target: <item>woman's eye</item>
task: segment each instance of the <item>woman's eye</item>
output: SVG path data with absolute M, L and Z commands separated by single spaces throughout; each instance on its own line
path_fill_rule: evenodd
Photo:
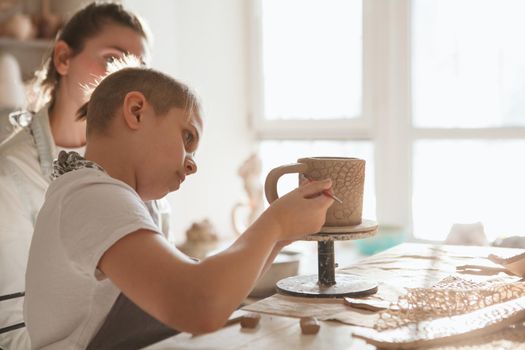
M 113 55 L 109 55 L 111 56 L 105 56 L 104 58 L 107 64 L 113 63 L 117 58 L 118 60 L 118 57 Z

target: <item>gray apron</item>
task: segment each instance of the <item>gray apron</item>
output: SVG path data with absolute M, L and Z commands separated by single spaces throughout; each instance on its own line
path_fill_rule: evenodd
M 180 332 L 166 326 L 148 314 L 121 293 L 112 307 L 102 326 L 89 343 L 86 350 L 94 350 L 119 349 L 123 350 L 132 349 L 139 349 L 172 336 Z

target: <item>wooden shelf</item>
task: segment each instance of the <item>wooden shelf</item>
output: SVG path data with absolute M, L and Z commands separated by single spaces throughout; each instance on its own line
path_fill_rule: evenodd
M 44 57 L 51 48 L 52 48 L 53 42 L 49 40 L 36 39 L 32 40 L 20 40 L 9 38 L 0 38 L 0 54 L 5 53 L 13 55 L 19 64 L 21 70 L 22 80 L 26 81 L 32 78 L 36 69 L 40 68 L 43 62 Z
M 51 40 L 43 39 L 20 40 L 9 38 L 4 38 L 0 37 L 0 48 L 13 48 L 22 49 L 26 48 L 33 49 L 42 49 L 44 50 L 50 48 L 53 42 Z

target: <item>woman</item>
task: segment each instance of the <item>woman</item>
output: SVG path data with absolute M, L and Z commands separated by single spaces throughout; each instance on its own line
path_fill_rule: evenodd
M 0 301 L 1 305 L 0 324 L 0 348 L 9 349 L 23 349 L 31 347 L 23 322 L 23 293 L 25 286 L 25 272 L 29 248 L 37 215 L 44 199 L 45 192 L 51 180 L 52 162 L 60 150 L 78 150 L 82 155 L 86 140 L 85 131 L 86 123 L 76 119 L 76 112 L 86 100 L 83 87 L 94 82 L 97 77 L 105 74 L 107 63 L 126 54 L 132 54 L 147 62 L 149 50 L 146 29 L 137 16 L 124 9 L 121 5 L 108 3 L 93 3 L 76 13 L 63 28 L 43 69 L 36 74 L 36 80 L 30 98 L 32 121 L 28 126 L 21 128 L 0 146 L 0 277 Z M 162 217 L 168 215 L 167 207 L 160 208 L 157 202 L 148 204 L 148 208 L 157 222 L 161 222 L 163 232 L 167 235 L 169 221 Z

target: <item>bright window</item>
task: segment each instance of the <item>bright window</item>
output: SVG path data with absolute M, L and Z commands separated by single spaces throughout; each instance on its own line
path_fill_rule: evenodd
M 268 119 L 328 119 L 353 118 L 361 114 L 362 53 L 362 14 L 361 1 L 333 0 L 266 0 L 261 2 L 262 8 L 262 34 L 264 117 Z
M 367 159 L 365 215 L 378 220 L 380 224 L 402 226 L 418 239 L 443 240 L 454 223 L 482 222 L 489 239 L 511 235 L 525 235 L 525 225 L 519 221 L 525 190 L 525 169 L 520 158 L 525 152 L 525 46 L 521 44 L 525 26 L 522 16 L 525 11 L 525 2 L 521 0 L 398 0 L 394 1 L 310 0 L 257 0 L 255 8 L 253 98 L 253 124 L 260 143 L 265 175 L 272 167 L 291 162 L 302 156 L 349 156 Z M 297 177 L 291 177 L 280 186 L 296 186 Z
M 501 236 L 525 234 L 525 228 L 523 222 L 523 209 L 525 205 L 525 187 L 522 182 L 525 177 L 525 163 L 521 160 L 525 151 L 525 140 L 422 140 L 415 143 L 414 162 L 414 195 L 413 199 L 414 231 L 420 233 L 418 237 L 433 240 L 444 239 L 452 223 L 469 223 L 482 222 L 487 235 L 491 240 Z
M 427 239 L 444 239 L 453 223 L 468 223 L 481 222 L 489 239 L 511 235 L 525 235 L 525 227 L 520 217 L 525 190 L 523 183 L 525 166 L 521 159 L 525 151 L 524 131 L 519 127 L 525 125 L 525 47 L 520 44 L 525 27 L 521 14 L 525 13 L 525 2 L 518 0 L 460 0 L 414 0 L 412 8 L 412 100 L 414 126 L 419 127 L 414 145 L 413 171 L 413 223 L 416 236 Z
M 525 2 L 521 0 L 414 0 L 413 5 L 413 55 L 413 90 L 413 117 L 415 125 L 421 127 L 474 127 L 478 128 L 525 125 L 525 45 L 521 44 L 525 30 L 525 22 L 522 17 L 525 12 Z

